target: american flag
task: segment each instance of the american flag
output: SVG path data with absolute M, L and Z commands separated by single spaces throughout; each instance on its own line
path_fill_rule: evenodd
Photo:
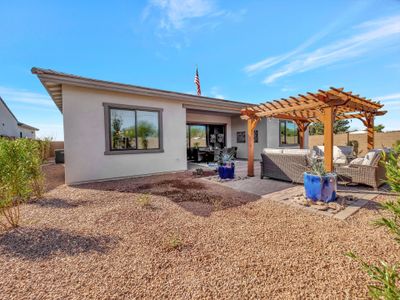
M 196 72 L 194 80 L 195 85 L 196 83 L 197 91 L 197 95 L 200 96 L 201 96 L 201 92 L 200 81 L 198 72 L 198 68 L 196 66 Z

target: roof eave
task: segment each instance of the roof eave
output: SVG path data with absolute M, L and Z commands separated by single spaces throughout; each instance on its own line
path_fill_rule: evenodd
M 215 105 L 222 108 L 237 110 L 238 114 L 244 106 L 250 105 L 249 103 L 208 97 L 199 96 L 176 92 L 149 88 L 100 80 L 98 80 L 60 73 L 52 73 L 55 71 L 49 71 L 42 69 L 32 68 L 32 73 L 36 74 L 61 112 L 62 112 L 62 85 L 67 85 L 111 91 L 146 96 L 156 96 L 164 99 L 175 100 L 180 100 L 184 102 L 184 104 Z

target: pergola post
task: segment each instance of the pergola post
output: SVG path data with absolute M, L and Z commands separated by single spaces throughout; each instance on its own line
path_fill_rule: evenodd
M 299 143 L 300 149 L 304 149 L 304 147 L 305 131 L 306 131 L 309 124 L 309 122 L 306 122 L 297 120 L 295 121 L 298 128 L 299 136 Z
M 328 106 L 323 109 L 322 117 L 324 126 L 324 158 L 325 170 L 328 172 L 332 172 L 334 168 L 333 167 L 333 130 L 335 118 L 335 110 L 333 106 Z
M 248 172 L 247 172 L 249 177 L 254 177 L 254 131 L 259 120 L 259 118 L 249 118 L 247 121 L 247 133 L 248 153 Z
M 367 128 L 367 149 L 370 150 L 374 149 L 374 115 L 370 114 L 372 115 L 367 116 L 366 120 Z

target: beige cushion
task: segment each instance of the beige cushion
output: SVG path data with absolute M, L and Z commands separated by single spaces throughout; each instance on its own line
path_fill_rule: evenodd
M 308 149 L 283 149 L 283 154 L 295 154 L 304 155 L 308 155 L 310 154 L 310 150 Z
M 273 148 L 264 148 L 263 151 L 263 153 L 268 154 L 274 153 L 272 154 L 278 153 L 278 154 L 282 153 L 283 149 Z
M 364 158 L 362 157 L 357 158 L 353 159 L 350 163 L 350 165 L 362 165 L 362 164 L 364 160 Z
M 337 164 L 346 164 L 347 162 L 347 161 L 346 157 L 340 157 L 333 160 L 333 162 Z

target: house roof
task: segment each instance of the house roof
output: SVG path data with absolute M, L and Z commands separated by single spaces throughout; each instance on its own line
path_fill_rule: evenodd
M 17 118 L 16 117 L 7 105 L 4 100 L 0 97 L 1 104 L 2 102 L 4 106 L 13 118 L 18 122 Z
M 31 126 L 24 123 L 18 122 L 18 126 L 29 130 L 39 131 L 39 129 Z
M 56 71 L 52 70 L 33 67 L 31 70 L 32 74 L 36 74 L 61 112 L 62 112 L 62 86 L 66 85 L 83 87 L 120 92 L 131 94 L 147 96 L 156 96 L 160 98 L 172 100 L 180 100 L 186 108 L 191 109 L 209 110 L 233 113 L 239 114 L 241 109 L 246 106 L 251 105 L 250 103 L 200 96 L 189 94 L 152 88 L 145 87 L 134 85 L 94 79 Z
M 39 131 L 40 130 L 36 128 L 31 126 L 24 123 L 19 122 L 15 115 L 13 113 L 2 98 L 0 97 L 1 104 L 2 102 L 4 106 L 10 114 L 15 120 L 16 121 L 18 126 L 31 130 Z

